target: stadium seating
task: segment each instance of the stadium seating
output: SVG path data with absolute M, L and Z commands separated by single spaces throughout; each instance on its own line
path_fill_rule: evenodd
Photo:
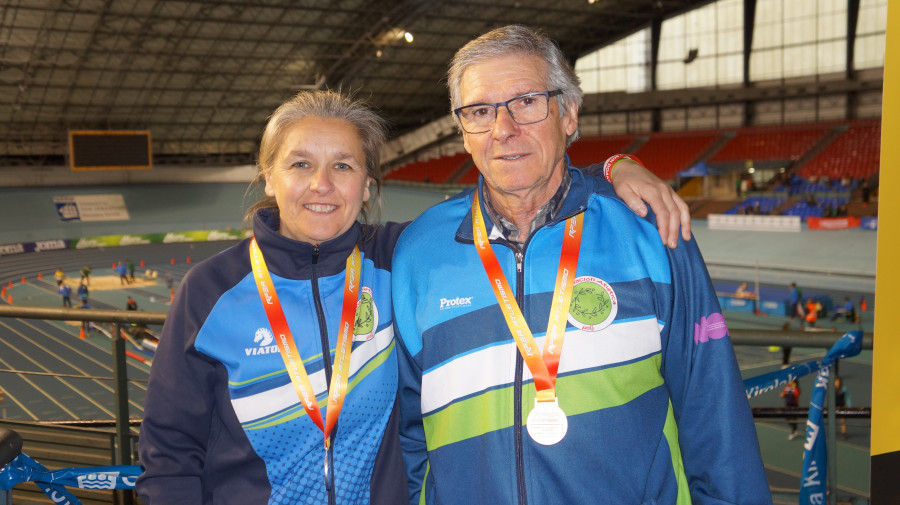
M 756 197 L 750 197 L 723 213 L 726 214 L 738 214 L 740 209 L 742 208 L 746 210 L 754 208 L 755 204 L 759 203 L 759 215 L 767 215 L 785 203 L 786 199 L 783 197 L 754 196 Z
M 691 167 L 722 133 L 718 131 L 656 133 L 649 136 L 649 140 L 641 146 L 635 154 L 647 166 L 652 168 L 655 174 L 665 180 L 673 179 L 681 171 Z
M 714 130 L 599 136 L 581 138 L 566 150 L 572 163 L 579 168 L 601 162 L 613 154 L 625 152 L 629 149 L 663 180 L 672 180 L 680 172 L 698 162 L 717 141 L 725 144 L 705 162 L 720 167 L 748 160 L 761 161 L 797 161 L 812 150 L 829 132 L 842 123 L 828 123 L 744 127 L 736 130 L 736 134 L 729 140 L 726 135 L 730 130 Z M 847 192 L 856 189 L 858 179 L 878 173 L 880 158 L 880 119 L 850 121 L 846 130 L 840 133 L 794 175 L 792 183 L 776 187 L 773 192 L 797 195 L 810 193 Z M 460 169 L 471 163 L 469 153 L 461 152 L 453 155 L 405 164 L 386 175 L 385 179 L 438 183 L 476 184 L 479 171 L 472 165 L 465 173 L 459 174 Z M 845 175 L 853 180 L 846 188 L 839 183 Z M 828 183 L 821 182 L 824 175 L 830 179 Z M 807 181 L 811 176 L 815 176 L 816 182 Z
M 751 159 L 757 161 L 780 160 L 798 160 L 802 155 L 810 150 L 835 124 L 829 123 L 814 124 L 767 126 L 745 127 L 738 130 L 737 135 L 712 157 L 710 162 L 715 163 L 737 162 Z
M 593 164 L 602 162 L 610 156 L 624 152 L 627 147 L 635 141 L 637 135 L 612 135 L 614 136 L 592 137 L 585 137 L 578 140 L 570 146 L 567 150 L 571 163 L 577 167 L 585 167 Z
M 800 174 L 803 178 L 827 176 L 832 180 L 840 180 L 844 175 L 854 179 L 868 177 L 876 174 L 879 168 L 880 156 L 881 122 L 879 118 L 872 120 L 860 120 L 851 122 L 848 129 L 842 133 L 832 142 L 809 162 L 802 167 Z
M 807 217 L 823 217 L 826 207 L 837 208 L 845 204 L 849 203 L 849 198 L 831 197 L 818 198 L 814 206 L 804 200 L 798 201 L 788 209 L 782 212 L 782 215 L 793 216 L 799 216 L 805 221 Z
M 397 180 L 438 183 L 444 183 L 462 167 L 469 157 L 468 152 L 462 152 L 449 156 L 444 156 L 437 158 L 427 160 L 408 163 L 392 171 L 385 175 L 385 179 L 390 180 Z

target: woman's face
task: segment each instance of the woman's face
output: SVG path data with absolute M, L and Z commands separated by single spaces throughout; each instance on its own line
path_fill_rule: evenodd
M 355 127 L 344 119 L 307 117 L 287 129 L 273 167 L 266 175 L 265 194 L 275 198 L 280 211 L 281 221 L 280 234 L 299 241 L 317 244 L 333 239 L 349 229 L 357 219 L 363 204 L 370 197 L 369 186 L 371 178 L 367 176 L 364 154 L 360 137 Z

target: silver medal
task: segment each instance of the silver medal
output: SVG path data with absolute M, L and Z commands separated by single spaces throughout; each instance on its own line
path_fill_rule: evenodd
M 568 423 L 566 415 L 558 405 L 558 399 L 554 398 L 552 402 L 548 401 L 540 402 L 535 399 L 535 405 L 533 409 L 529 414 L 527 418 L 526 425 L 529 436 L 536 442 L 543 445 L 553 445 L 561 441 L 564 437 L 567 431 Z

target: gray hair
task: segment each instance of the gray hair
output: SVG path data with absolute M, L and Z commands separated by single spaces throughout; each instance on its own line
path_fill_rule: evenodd
M 461 99 L 461 82 L 463 75 L 469 66 L 502 56 L 513 54 L 531 55 L 540 57 L 547 63 L 546 84 L 550 90 L 561 89 L 564 93 L 556 97 L 560 111 L 560 116 L 565 115 L 569 107 L 573 106 L 576 111 L 581 107 L 583 100 L 583 93 L 580 87 L 580 80 L 556 43 L 540 31 L 521 25 L 508 25 L 488 32 L 466 44 L 453 57 L 448 72 L 448 85 L 450 93 L 451 111 L 462 106 Z M 567 137 L 567 147 L 578 139 L 578 129 Z M 459 128 L 458 118 L 453 114 Z
M 308 117 L 345 120 L 356 129 L 360 137 L 365 158 L 366 172 L 376 183 L 376 202 L 380 202 L 380 193 L 382 182 L 382 174 L 380 164 L 380 151 L 387 138 L 387 128 L 385 120 L 363 101 L 354 99 L 339 92 L 328 90 L 300 92 L 277 108 L 268 120 L 261 139 L 257 164 L 258 170 L 252 185 L 264 184 L 266 175 L 272 170 L 288 129 Z M 265 208 L 278 208 L 275 199 L 264 195 L 255 202 L 247 211 L 244 217 L 245 224 L 251 224 L 257 210 Z M 365 201 L 361 211 L 363 221 L 368 222 L 371 205 Z

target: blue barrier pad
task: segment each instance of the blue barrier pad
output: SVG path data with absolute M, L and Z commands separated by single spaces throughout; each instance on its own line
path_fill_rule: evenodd
M 741 312 L 754 313 L 755 311 L 755 300 L 753 299 L 732 297 L 720 295 L 719 294 L 718 299 L 721 306 L 724 310 L 728 310 Z

